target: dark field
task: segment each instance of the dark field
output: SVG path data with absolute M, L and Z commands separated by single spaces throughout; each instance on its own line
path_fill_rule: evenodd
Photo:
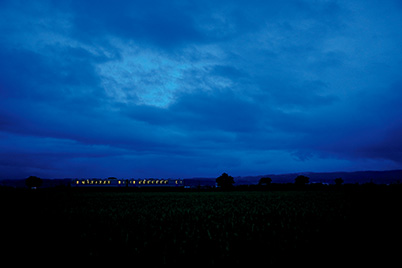
M 398 259 L 401 249 L 401 194 L 400 190 L 383 188 L 374 189 L 299 191 L 167 192 L 116 192 L 72 190 L 0 191 L 1 198 L 2 232 L 2 259 L 20 260 L 24 259 L 65 261 L 84 261 L 102 262 L 110 260 L 128 262 L 132 264 L 144 261 L 150 264 L 206 264 L 272 264 L 277 265 L 305 263 L 310 264 L 363 264 L 376 262 L 385 265 Z

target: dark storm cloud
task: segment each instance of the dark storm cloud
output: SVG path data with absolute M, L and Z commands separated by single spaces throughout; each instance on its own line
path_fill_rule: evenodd
M 315 171 L 400 168 L 402 163 L 401 110 L 399 102 L 402 98 L 400 73 L 402 58 L 402 16 L 399 1 L 253 1 L 42 1 L 0 1 L 0 169 L 3 177 L 19 177 L 37 174 L 56 177 L 79 176 L 215 176 L 224 171 L 241 175 L 310 170 Z

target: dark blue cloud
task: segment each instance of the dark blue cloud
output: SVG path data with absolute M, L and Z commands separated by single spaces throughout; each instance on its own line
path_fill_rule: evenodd
M 225 171 L 237 176 L 276 172 L 376 169 L 401 168 L 402 162 L 401 80 L 400 73 L 402 58 L 402 18 L 400 2 L 358 1 L 242 1 L 52 1 L 43 0 L 32 2 L 0 1 L 0 178 L 17 178 L 36 174 L 43 177 L 108 176 L 133 177 L 150 176 L 161 177 L 216 176 Z
M 74 36 L 87 42 L 92 42 L 92 40 L 103 40 L 104 36 L 110 34 L 129 40 L 140 42 L 146 45 L 155 45 L 159 47 L 168 48 L 179 45 L 189 41 L 202 41 L 205 37 L 195 24 L 195 19 L 191 14 L 198 11 L 196 5 L 188 4 L 178 1 L 169 2 L 163 1 L 117 1 L 113 2 L 107 1 L 72 1 L 68 8 L 74 14 L 73 25 L 73 32 Z

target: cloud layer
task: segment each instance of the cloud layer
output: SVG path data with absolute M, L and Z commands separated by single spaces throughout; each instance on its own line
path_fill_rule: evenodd
M 402 80 L 402 7 L 399 1 L 266 1 L 149 1 L 59 1 L 42 0 L 33 2 L 21 1 L 0 1 L 0 178 L 21 178 L 31 175 L 46 177 L 173 177 L 218 176 L 224 171 L 236 176 L 299 171 L 322 171 L 402 168 Z

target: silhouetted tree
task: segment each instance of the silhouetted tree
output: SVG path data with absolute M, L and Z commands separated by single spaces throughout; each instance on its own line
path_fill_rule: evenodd
M 41 178 L 35 176 L 31 176 L 29 177 L 25 180 L 25 182 L 26 186 L 32 189 L 33 188 L 39 187 L 41 186 L 43 182 Z
M 232 187 L 234 183 L 234 179 L 233 177 L 228 175 L 227 173 L 224 173 L 216 179 L 216 182 L 219 187 L 227 189 L 228 188 Z
M 296 177 L 295 180 L 295 184 L 300 185 L 306 185 L 304 184 L 309 183 L 309 177 L 307 177 L 303 175 L 300 175 Z
M 260 179 L 258 185 L 266 185 L 266 186 L 270 184 L 272 181 L 272 179 L 268 177 L 264 177 Z
M 344 182 L 342 178 L 337 178 L 334 180 L 336 185 L 339 186 Z

